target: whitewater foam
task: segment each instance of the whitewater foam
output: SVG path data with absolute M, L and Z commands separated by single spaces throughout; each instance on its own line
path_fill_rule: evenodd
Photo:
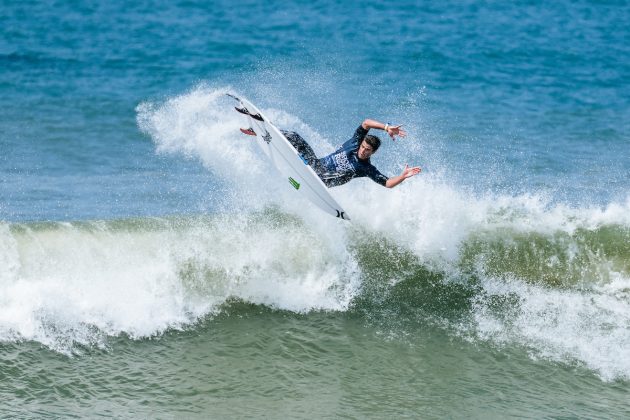
M 483 339 L 504 345 L 518 343 L 530 349 L 533 356 L 571 363 L 578 362 L 599 373 L 605 381 L 620 378 L 630 379 L 630 362 L 627 357 L 627 350 L 630 345 L 630 314 L 627 309 L 630 302 L 626 297 L 599 292 L 571 290 L 556 290 L 524 283 L 516 278 L 511 280 L 486 278 L 482 283 L 484 293 L 478 296 L 473 313 L 475 322 L 474 333 Z M 511 303 L 498 312 L 496 306 L 497 299 Z M 472 333 L 468 328 L 463 334 Z
M 630 343 L 628 286 L 630 275 L 623 243 L 630 230 L 630 199 L 600 207 L 576 207 L 554 202 L 538 192 L 516 196 L 472 193 L 453 186 L 442 173 L 422 173 L 394 189 L 385 189 L 363 178 L 331 191 L 353 217 L 352 225 L 326 216 L 305 202 L 299 202 L 261 155 L 255 145 L 238 131 L 243 121 L 223 94 L 228 88 L 199 87 L 161 103 L 144 103 L 137 107 L 139 127 L 154 140 L 158 152 L 179 154 L 200 161 L 229 187 L 230 195 L 213 198 L 223 203 L 223 212 L 207 218 L 196 217 L 36 225 L 0 225 L 0 341 L 34 340 L 63 352 L 76 351 L 76 344 L 106 345 L 106 337 L 125 334 L 133 338 L 150 337 L 171 328 L 182 328 L 216 312 L 231 298 L 296 312 L 317 310 L 346 311 L 361 292 L 362 268 L 356 261 L 355 241 L 380 237 L 411 253 L 424 268 L 444 274 L 445 281 L 465 281 L 472 276 L 481 288 L 471 314 L 473 321 L 462 334 L 501 344 L 512 343 L 530 348 L 534 356 L 583 363 L 607 380 L 630 377 L 630 367 L 622 355 Z M 334 150 L 332 141 L 283 109 L 262 109 L 280 126 L 303 133 L 320 155 Z M 399 172 L 406 161 L 415 162 L 414 147 L 406 154 L 400 151 L 374 162 L 386 173 Z M 552 270 L 560 288 L 535 277 L 538 272 L 511 260 L 514 250 L 524 250 L 538 270 Z M 395 288 L 395 274 L 383 280 Z M 580 281 L 566 280 L 577 275 Z
M 310 232 L 293 225 L 261 225 L 237 218 L 212 220 L 164 220 L 67 224 L 54 223 L 43 226 L 16 225 L 3 231 L 3 244 L 14 244 L 1 252 L 0 258 L 9 263 L 3 266 L 0 287 L 0 341 L 35 340 L 62 352 L 76 351 L 76 344 L 101 345 L 106 337 L 125 334 L 133 338 L 149 337 L 173 328 L 181 328 L 217 311 L 229 299 L 235 297 L 251 302 L 298 312 L 316 309 L 344 310 L 356 287 L 347 257 L 335 255 Z

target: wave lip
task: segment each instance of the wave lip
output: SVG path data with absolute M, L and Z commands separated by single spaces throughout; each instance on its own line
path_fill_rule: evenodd
M 400 241 L 396 235 L 366 227 L 350 227 L 341 235 L 328 235 L 295 216 L 274 208 L 236 215 L 62 223 L 0 224 L 0 342 L 33 340 L 62 353 L 81 353 L 83 346 L 107 347 L 109 337 L 124 335 L 136 340 L 151 337 L 170 329 L 191 328 L 199 319 L 219 313 L 233 299 L 299 313 L 314 311 L 351 311 L 370 319 L 382 312 L 403 335 L 406 324 L 396 319 L 441 320 L 437 325 L 467 337 L 502 345 L 517 345 L 531 349 L 531 355 L 569 363 L 577 362 L 599 373 L 605 381 L 630 377 L 630 368 L 624 355 L 630 343 L 630 279 L 626 264 L 628 229 L 620 224 L 599 226 L 573 216 L 570 230 L 565 222 L 552 228 L 539 220 L 526 233 L 520 216 L 492 213 L 476 233 L 461 234 L 459 253 L 439 253 L 440 249 L 414 248 L 417 242 Z M 575 261 L 584 261 L 584 270 L 570 262 L 554 268 L 547 279 L 543 275 L 550 256 L 573 253 Z
M 325 244 L 293 222 L 267 225 L 253 219 L 224 216 L 215 218 L 169 219 L 143 219 L 123 221 L 3 225 L 0 259 L 5 262 L 0 279 L 0 341 L 34 340 L 61 352 L 74 352 L 78 345 L 104 345 L 108 336 L 126 335 L 134 339 L 150 337 L 172 328 L 179 329 L 221 309 L 222 304 L 234 297 L 250 302 L 298 312 L 313 310 L 345 310 L 352 295 L 353 284 L 342 277 L 348 262 L 332 254 Z

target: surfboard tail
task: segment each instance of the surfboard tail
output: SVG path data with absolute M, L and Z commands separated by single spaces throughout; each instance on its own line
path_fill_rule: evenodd
M 234 99 L 239 102 L 240 106 L 241 107 L 235 107 L 235 110 L 240 113 L 248 116 L 258 121 L 259 121 L 263 122 L 264 120 L 260 113 L 258 113 L 252 114 L 243 103 L 241 99 L 236 96 L 226 92 L 226 96 L 228 96 Z
M 257 113 L 258 114 L 251 114 L 245 107 L 239 108 L 240 107 L 235 107 L 235 110 L 240 113 L 241 113 L 261 122 L 264 121 L 261 115 Z

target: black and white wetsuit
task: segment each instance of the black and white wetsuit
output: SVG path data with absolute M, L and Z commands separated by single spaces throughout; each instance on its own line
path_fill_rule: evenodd
M 344 184 L 354 178 L 367 176 L 377 183 L 384 186 L 388 178 L 378 171 L 378 169 L 371 164 L 369 159 L 361 161 L 358 157 L 358 150 L 361 142 L 368 132 L 360 125 L 356 130 L 354 136 L 346 142 L 334 152 L 320 159 L 317 158 L 311 147 L 298 133 L 292 132 L 282 131 L 287 138 L 306 162 L 312 167 L 327 187 L 331 187 Z

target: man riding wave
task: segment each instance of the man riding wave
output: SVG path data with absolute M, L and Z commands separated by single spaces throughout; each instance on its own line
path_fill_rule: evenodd
M 296 149 L 307 164 L 311 166 L 327 187 L 332 187 L 344 184 L 354 178 L 367 176 L 375 182 L 388 188 L 392 188 L 400 184 L 406 179 L 416 175 L 421 172 L 421 167 L 410 167 L 406 164 L 402 174 L 387 178 L 370 162 L 370 158 L 380 147 L 381 141 L 378 137 L 368 134 L 371 128 L 384 130 L 394 141 L 396 136 L 405 137 L 406 133 L 401 127 L 379 122 L 367 118 L 356 130 L 353 136 L 334 152 L 322 158 L 318 158 L 311 147 L 298 133 L 281 130 L 288 140 Z

